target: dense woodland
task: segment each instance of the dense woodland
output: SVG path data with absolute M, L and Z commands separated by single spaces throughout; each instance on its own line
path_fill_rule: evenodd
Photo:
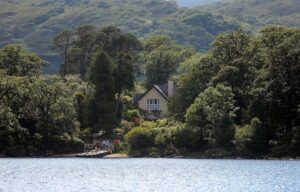
M 300 27 L 300 5 L 298 0 L 284 0 L 286 1 L 278 0 L 224 0 L 214 4 L 205 5 L 202 9 L 214 14 L 232 18 L 234 20 L 242 22 L 245 25 L 251 28 L 253 27 L 257 28 L 262 27 L 266 25 L 278 25 L 290 27 Z
M 259 27 L 270 24 L 275 25 L 281 25 L 289 27 L 299 27 L 300 10 L 298 0 L 267 0 L 269 1 L 257 0 L 235 1 L 225 0 L 224 3 L 216 3 L 212 5 L 192 8 L 190 9 L 179 7 L 174 1 L 154 0 L 100 0 L 80 0 L 76 1 L 60 0 L 18 0 L 14 1 L 8 0 L 1 0 L 0 5 L 0 45 L 1 47 L 9 43 L 19 43 L 36 52 L 45 60 L 51 62 L 45 67 L 45 71 L 49 74 L 57 73 L 61 62 L 61 58 L 58 51 L 53 48 L 52 39 L 62 30 L 67 29 L 74 30 L 82 25 L 92 25 L 98 28 L 102 28 L 108 26 L 115 26 L 140 38 L 145 38 L 156 35 L 168 35 L 179 44 L 194 48 L 200 51 L 206 51 L 210 48 L 210 44 L 218 34 L 229 30 L 238 29 L 240 24 L 249 31 L 254 31 Z M 184 0 L 187 3 L 195 3 L 196 0 L 188 2 Z
M 206 53 L 200 53 L 195 50 L 178 44 L 167 36 L 153 36 L 141 41 L 134 35 L 123 31 L 115 27 L 96 28 L 90 25 L 83 25 L 74 30 L 65 30 L 57 34 L 52 43 L 61 54 L 63 61 L 58 75 L 51 76 L 42 74 L 42 67 L 47 63 L 36 54 L 26 50 L 18 45 L 6 45 L 0 49 L 0 154 L 13 156 L 34 155 L 49 155 L 59 153 L 82 152 L 91 142 L 92 136 L 100 138 L 117 139 L 122 141 L 111 148 L 111 152 L 125 152 L 133 155 L 160 156 L 187 154 L 203 157 L 295 157 L 300 155 L 300 30 L 291 28 L 275 27 L 265 27 L 257 35 L 241 30 L 235 30 L 218 35 L 211 45 L 211 49 Z M 161 83 L 172 77 L 178 84 L 177 93 L 169 103 L 170 113 L 168 117 L 155 121 L 144 121 L 138 110 L 132 106 L 132 98 L 135 92 L 154 83 Z
M 300 33 L 299 27 L 300 9 L 298 0 L 275 1 L 247 0 L 225 0 L 208 5 L 191 8 L 179 7 L 175 1 L 150 0 L 82 0 L 78 1 L 56 0 L 19 0 L 15 1 L 3 0 L 0 3 L 0 155 L 19 156 L 46 155 L 81 152 L 95 147 L 92 143 L 93 138 L 117 139 L 122 142 L 113 146 L 110 152 L 120 152 L 138 156 L 156 156 L 183 155 L 199 157 L 248 157 L 252 158 L 273 157 L 296 157 L 300 155 Z M 144 91 L 154 84 L 162 84 L 171 78 L 177 83 L 177 92 L 169 102 L 169 116 L 157 121 L 144 120 L 141 113 L 132 103 L 135 93 Z M 187 6 L 193 5 L 196 1 L 189 1 Z

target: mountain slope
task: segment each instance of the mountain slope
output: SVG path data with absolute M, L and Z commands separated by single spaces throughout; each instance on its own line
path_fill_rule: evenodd
M 123 30 L 134 34 L 140 37 L 145 37 L 157 34 L 165 34 L 169 35 L 178 42 L 185 45 L 194 47 L 200 50 L 207 50 L 210 43 L 218 33 L 239 27 L 234 23 L 225 21 L 222 17 L 209 14 L 197 9 L 193 9 L 179 8 L 174 1 L 156 0 L 76 0 L 1 0 L 0 5 L 0 46 L 9 43 L 21 43 L 25 45 L 29 48 L 42 54 L 44 58 L 55 63 L 59 63 L 57 53 L 52 50 L 52 41 L 55 35 L 66 28 L 73 29 L 84 24 L 91 24 L 98 27 L 102 27 L 111 25 L 119 27 Z
M 177 0 L 177 1 L 179 5 L 180 6 L 189 7 L 193 7 L 201 5 L 209 4 L 213 2 L 217 2 L 221 0 Z
M 218 15 L 220 15 L 232 17 L 239 21 L 243 22 L 256 27 L 260 27 L 266 25 L 279 25 L 291 27 L 300 27 L 300 0 L 222 0 L 224 1 L 202 7 L 204 8 L 201 9 Z

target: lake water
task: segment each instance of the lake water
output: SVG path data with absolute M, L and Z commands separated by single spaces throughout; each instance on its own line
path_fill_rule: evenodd
M 107 192 L 120 191 L 163 192 L 183 192 L 187 191 L 196 192 L 282 192 L 295 192 L 300 191 L 300 161 L 277 161 L 233 160 L 197 160 L 175 159 L 88 159 L 66 158 L 50 159 L 0 159 L 0 192 L 7 192 Z

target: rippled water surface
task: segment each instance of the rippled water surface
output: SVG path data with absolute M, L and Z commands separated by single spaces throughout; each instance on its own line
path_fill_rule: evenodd
M 193 160 L 171 159 L 92 159 L 61 158 L 63 159 L 0 159 L 0 192 L 77 192 L 81 191 L 86 192 L 125 191 L 140 191 L 145 192 L 149 191 L 170 192 L 180 191 L 211 192 L 226 192 L 230 191 L 239 192 L 295 192 L 300 191 L 300 161 L 263 161 L 241 160 Z

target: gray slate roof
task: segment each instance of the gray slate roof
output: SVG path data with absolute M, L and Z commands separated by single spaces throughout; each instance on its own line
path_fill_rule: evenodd
M 136 94 L 133 99 L 133 103 L 136 103 L 141 99 L 153 88 L 155 88 L 161 95 L 167 99 L 169 99 L 168 94 L 169 96 L 168 91 L 168 83 L 162 85 L 158 85 L 154 84 L 152 88 L 148 90 L 143 94 Z M 175 85 L 174 88 L 175 90 Z

